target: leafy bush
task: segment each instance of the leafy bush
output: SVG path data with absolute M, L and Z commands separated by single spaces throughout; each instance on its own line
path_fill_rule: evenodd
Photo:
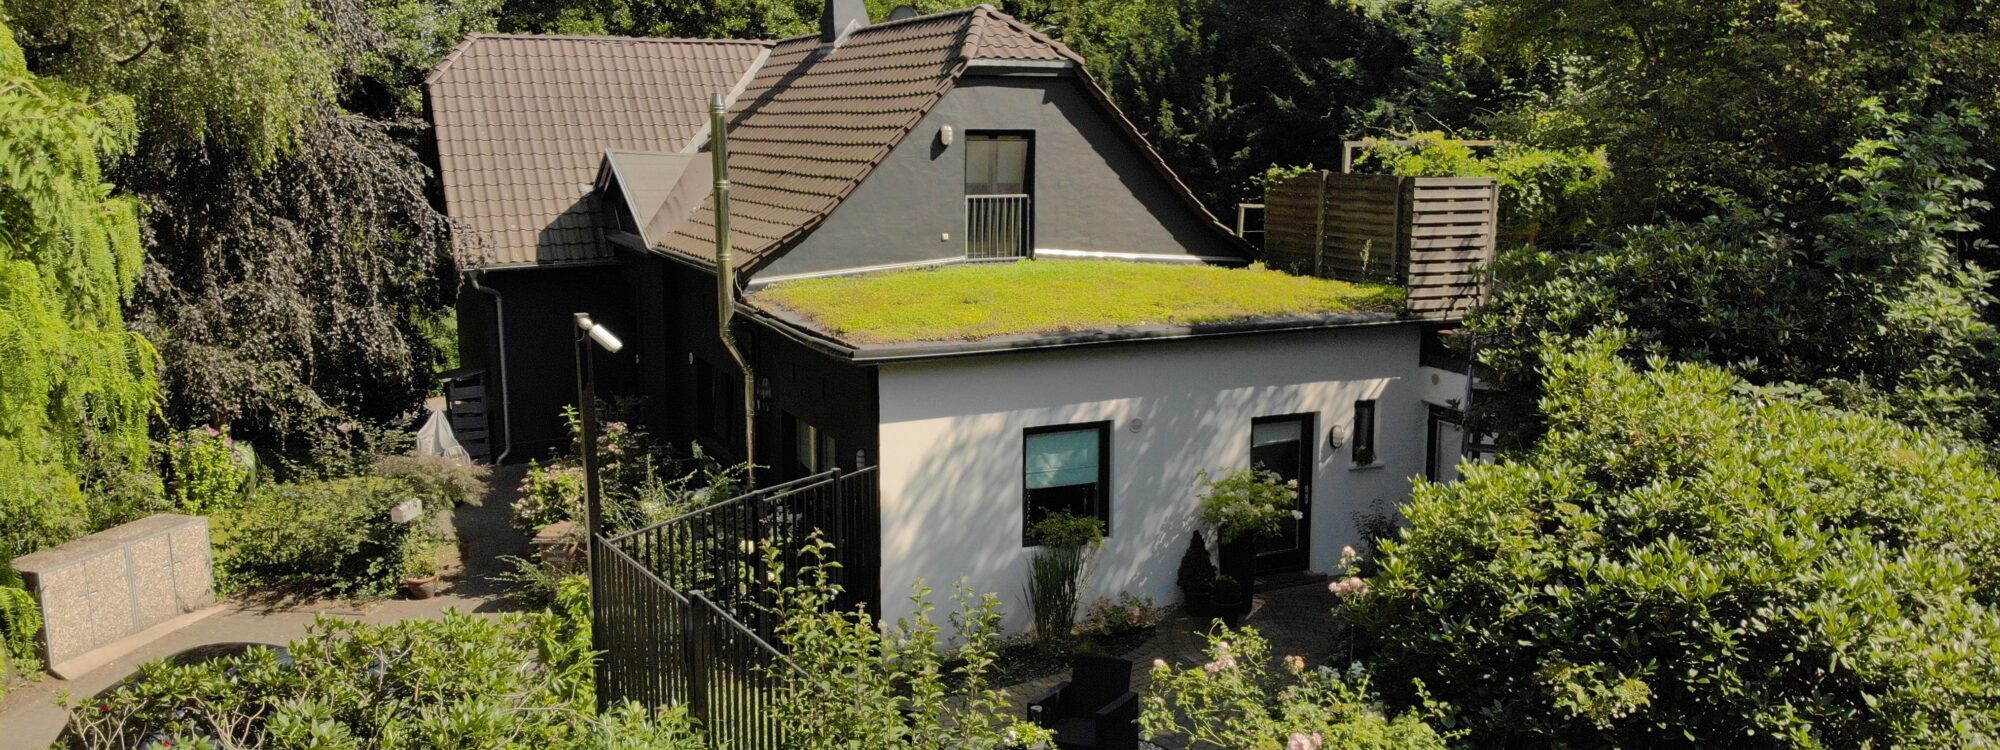
M 459 505 L 474 504 L 481 502 L 490 470 L 484 466 L 459 462 L 436 456 L 399 455 L 380 458 L 374 463 L 373 474 L 406 483 L 425 502 L 428 508 L 444 511 Z
M 961 582 L 955 598 L 959 608 L 949 617 L 960 646 L 948 650 L 932 617 L 931 593 L 919 583 L 911 598 L 918 606 L 914 614 L 886 627 L 862 611 L 839 611 L 840 586 L 831 582 L 828 559 L 831 547 L 816 534 L 803 545 L 804 566 L 794 574 L 796 583 L 774 592 L 780 617 L 779 641 L 799 669 L 779 671 L 787 682 L 773 710 L 796 744 L 805 750 L 910 750 L 947 747 L 969 750 L 1007 750 L 1047 741 L 1048 732 L 1015 717 L 1006 697 L 992 682 L 1001 614 L 994 595 L 974 596 Z M 776 548 L 765 547 L 764 554 L 773 571 L 782 568 Z M 782 570 L 773 579 L 788 580 Z
M 1615 358 L 1618 337 L 1599 334 L 1575 352 L 1545 351 L 1549 432 L 1538 449 L 1516 462 L 1470 466 L 1455 485 L 1420 484 L 1404 512 L 1411 523 L 1399 540 L 1384 542 L 1380 570 L 1350 609 L 1380 683 L 1409 697 L 1420 683 L 1459 711 L 1457 718 L 1482 746 L 1963 747 L 1991 743 L 2000 733 L 2000 670 L 2000 478 L 1978 452 L 1880 420 L 1763 396 L 1715 367 L 1660 363 L 1643 372 Z
M 1276 532 L 1285 518 L 1299 518 L 1300 514 L 1295 508 L 1298 490 L 1297 480 L 1284 480 L 1275 472 L 1259 469 L 1235 469 L 1225 473 L 1219 478 L 1213 478 L 1205 471 L 1198 477 L 1203 485 L 1198 519 L 1215 530 L 1218 542 L 1226 544 L 1243 537 Z
M 1207 635 L 1209 663 L 1182 669 L 1156 659 L 1151 676 L 1151 687 L 1142 695 L 1142 735 L 1155 740 L 1174 735 L 1187 737 L 1191 748 L 1239 750 L 1445 750 L 1447 740 L 1415 713 L 1390 716 L 1370 697 L 1368 676 L 1357 667 L 1344 674 L 1325 667 L 1307 670 L 1302 656 L 1287 656 L 1277 670 L 1272 669 L 1270 644 L 1254 629 L 1231 630 L 1221 627 Z
M 1077 516 L 1055 511 L 1030 528 L 1031 539 L 1038 545 L 1030 555 L 1026 594 L 1033 610 L 1036 640 L 1045 651 L 1057 651 L 1068 645 L 1075 626 L 1076 605 L 1087 576 L 1089 559 L 1102 542 L 1104 531 L 1102 522 L 1095 518 Z
M 291 587 L 335 595 L 384 595 L 396 589 L 414 549 L 435 544 L 433 511 L 413 523 L 396 523 L 388 517 L 391 508 L 416 496 L 415 488 L 403 482 L 380 477 L 355 477 L 344 479 L 276 485 L 259 492 L 248 504 L 220 513 L 215 520 L 218 577 L 225 588 L 242 588 L 250 585 Z
M 693 454 L 675 459 L 669 446 L 655 442 L 642 430 L 630 428 L 622 421 L 605 421 L 599 443 L 601 495 L 606 528 L 614 532 L 635 529 L 735 496 L 748 472 L 743 466 L 724 466 L 693 445 Z M 564 411 L 572 436 L 572 455 L 553 459 L 546 464 L 531 461 L 519 488 L 519 498 L 513 507 L 513 526 L 530 534 L 552 524 L 567 521 L 581 522 L 584 511 L 584 478 L 579 457 L 581 421 L 573 408 Z
M 1564 246 L 1595 235 L 1603 218 L 1606 185 L 1610 178 L 1610 165 L 1604 149 L 1542 149 L 1508 142 L 1482 155 L 1471 147 L 1437 130 L 1409 135 L 1414 147 L 1371 141 L 1356 161 L 1359 167 L 1379 166 L 1385 172 L 1398 175 L 1456 177 L 1490 177 L 1499 182 L 1506 210 L 1501 214 L 1501 240 L 1510 245 L 1523 244 Z
M 255 468 L 254 453 L 239 449 L 226 430 L 217 431 L 204 428 L 182 431 L 165 442 L 164 449 L 167 466 L 166 488 L 168 501 L 181 512 L 194 515 L 205 515 L 238 505 L 254 490 Z
M 1160 612 L 1150 597 L 1134 595 L 1128 592 L 1121 592 L 1116 599 L 1101 598 L 1091 603 L 1087 608 L 1082 623 L 1078 625 L 1078 632 L 1088 635 L 1110 635 L 1148 629 L 1157 626 L 1160 620 Z
M 671 708 L 654 715 L 630 703 L 596 716 L 587 624 L 559 612 L 484 618 L 449 611 L 442 621 L 412 620 L 380 626 L 322 617 L 306 638 L 289 646 L 295 664 L 283 665 L 271 649 L 254 649 L 239 656 L 181 667 L 158 661 L 141 667 L 142 680 L 92 704 L 72 707 L 68 732 L 85 747 L 120 750 L 149 747 L 153 730 L 172 740 L 165 746 L 255 747 L 276 750 L 345 750 L 446 747 L 650 750 L 700 750 L 707 747 L 683 710 Z
M 37 634 L 43 624 L 38 604 L 25 588 L 19 575 L 6 560 L 0 560 L 0 697 L 6 694 L 8 681 L 12 675 L 34 671 L 40 668 L 37 652 Z

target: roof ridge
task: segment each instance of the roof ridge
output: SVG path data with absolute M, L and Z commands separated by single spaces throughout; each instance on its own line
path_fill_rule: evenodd
M 992 8 L 991 4 L 982 4 L 974 6 L 948 10 L 901 19 L 886 20 L 879 22 L 872 22 L 865 26 L 856 29 L 849 35 L 849 39 L 865 33 L 870 33 L 878 29 L 889 28 L 926 21 L 934 21 L 957 15 L 969 15 L 982 8 Z M 772 40 L 773 45 L 786 43 L 806 39 L 818 40 L 819 32 L 815 32 Z
M 484 32 L 474 32 L 467 35 L 467 40 L 484 39 L 541 40 L 672 43 L 679 44 L 732 44 L 768 46 L 776 40 L 760 39 L 631 36 L 613 35 Z
M 457 62 L 467 50 L 480 41 L 489 39 L 496 40 L 568 41 L 621 43 L 709 44 L 737 46 L 756 46 L 768 49 L 776 44 L 775 40 L 752 39 L 684 38 L 660 37 L 638 37 L 606 35 L 545 34 L 539 33 L 471 32 L 443 57 L 425 77 L 424 82 L 427 86 L 433 84 Z

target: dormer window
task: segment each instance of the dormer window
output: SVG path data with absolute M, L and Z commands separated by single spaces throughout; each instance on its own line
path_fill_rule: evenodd
M 967 257 L 977 259 L 1004 259 L 1029 257 L 1032 247 L 1032 206 L 1031 191 L 1032 135 L 1027 133 L 970 132 L 966 138 L 965 190 L 967 205 L 965 241 Z

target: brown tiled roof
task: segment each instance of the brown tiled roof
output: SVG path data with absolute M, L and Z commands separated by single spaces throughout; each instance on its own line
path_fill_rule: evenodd
M 1067 61 L 1077 63 L 1079 77 L 1196 212 L 1208 214 L 1081 69 L 1082 59 L 1071 50 L 986 4 L 975 8 L 878 24 L 857 30 L 828 54 L 816 35 L 778 41 L 765 65 L 733 106 L 729 130 L 731 197 L 731 242 L 738 267 L 756 268 L 829 215 L 945 94 L 972 60 Z M 660 244 L 668 251 L 713 262 L 713 202 L 706 202 Z
M 709 95 L 735 90 L 769 48 L 769 42 L 475 34 L 449 55 L 425 81 L 448 214 L 471 230 L 461 243 L 467 262 L 488 267 L 599 262 L 612 256 L 598 235 L 600 211 L 585 196 L 607 149 L 673 152 L 686 148 L 705 128 Z

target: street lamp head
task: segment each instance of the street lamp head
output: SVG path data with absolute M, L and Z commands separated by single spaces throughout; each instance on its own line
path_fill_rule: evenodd
M 579 313 L 576 317 L 577 326 L 583 331 L 594 341 L 608 352 L 617 354 L 622 348 L 622 341 L 604 327 L 595 323 L 587 315 Z

